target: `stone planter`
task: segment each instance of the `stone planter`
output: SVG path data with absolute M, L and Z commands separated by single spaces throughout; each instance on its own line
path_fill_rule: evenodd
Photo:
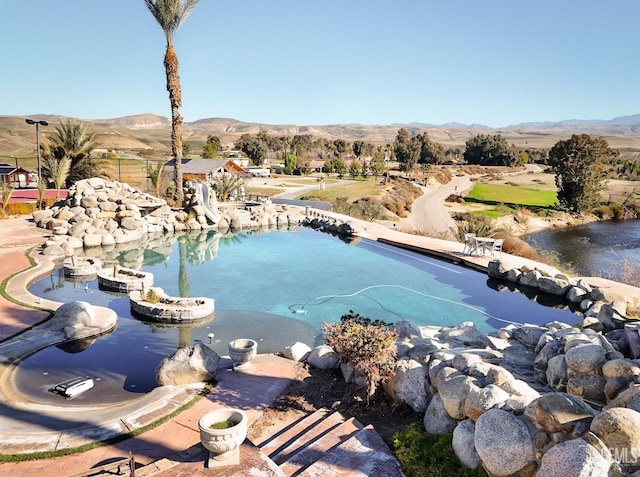
M 201 417 L 199 421 L 200 439 L 202 444 L 209 452 L 209 458 L 207 462 L 207 467 L 220 467 L 239 464 L 240 452 L 240 447 L 247 435 L 248 423 L 248 417 L 244 412 L 238 409 L 230 408 L 225 408 L 208 412 Z M 225 428 L 215 428 L 217 424 L 224 423 L 227 422 L 231 425 Z
M 236 339 L 228 343 L 229 355 L 233 363 L 234 368 L 248 365 L 252 359 L 257 355 L 257 342 L 250 339 Z
M 113 291 L 123 293 L 128 293 L 135 290 L 147 290 L 153 286 L 154 278 L 152 273 L 140 271 L 118 266 L 104 268 L 97 273 L 98 284 L 100 289 L 109 291 Z
M 152 287 L 148 289 L 147 293 L 153 292 L 157 300 L 151 301 L 147 301 L 144 293 L 140 290 L 134 290 L 129 293 L 130 304 L 130 308 L 135 317 L 140 317 L 145 320 L 163 323 L 182 323 L 197 322 L 213 315 L 214 311 L 214 299 L 206 297 L 176 297 L 168 296 L 160 287 Z
M 73 278 L 96 277 L 98 272 L 102 266 L 101 259 L 89 257 L 76 257 L 75 255 L 66 258 L 63 262 L 63 268 L 65 277 Z

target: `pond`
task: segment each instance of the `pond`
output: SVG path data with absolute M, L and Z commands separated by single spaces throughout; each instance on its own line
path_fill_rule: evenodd
M 90 398 L 110 403 L 147 392 L 155 386 L 155 369 L 159 362 L 178 348 L 199 341 L 207 343 L 220 355 L 228 355 L 227 342 L 237 338 L 251 338 L 258 342 L 258 353 L 276 352 L 299 340 L 313 346 L 322 341 L 322 323 L 336 321 L 351 311 L 370 318 L 391 322 L 406 319 L 421 325 L 451 326 L 472 320 L 484 333 L 512 322 L 545 323 L 556 320 L 572 323 L 578 319 L 570 309 L 535 293 L 522 293 L 477 271 L 368 240 L 344 241 L 325 233 L 305 228 L 290 231 L 250 232 L 227 234 L 211 231 L 190 235 L 156 237 L 142 244 L 103 251 L 101 258 L 106 265 L 113 263 L 154 273 L 154 284 L 173 296 L 206 296 L 216 299 L 214 316 L 191 327 L 164 326 L 142 322 L 131 316 L 127 295 L 100 291 L 95 281 L 77 282 L 66 279 L 60 269 L 29 287 L 34 295 L 61 302 L 80 300 L 111 308 L 118 313 L 118 327 L 114 332 L 80 345 L 48 348 L 24 360 L 16 375 L 17 389 L 39 401 L 55 399 L 45 392 L 48 387 L 73 375 L 89 375 L 98 381 L 95 389 L 103 389 Z M 82 394 L 69 405 L 83 404 Z
M 640 267 L 640 220 L 611 221 L 594 222 L 578 226 L 548 229 L 527 235 L 523 238 L 534 247 L 557 255 L 559 262 L 571 268 L 574 275 L 585 276 L 599 276 L 619 281 L 627 266 Z

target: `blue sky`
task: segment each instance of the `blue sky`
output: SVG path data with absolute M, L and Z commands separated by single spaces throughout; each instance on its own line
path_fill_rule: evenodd
M 417 122 L 439 124 L 450 122 L 477 123 L 495 127 L 524 122 L 575 119 L 606 119 L 640 113 L 640 0 L 202 0 L 173 39 L 180 63 L 185 121 L 214 117 L 227 117 L 249 122 L 307 125 L 348 123 L 381 124 Z M 0 115 L 60 114 L 81 119 L 113 118 L 146 112 L 170 117 L 163 63 L 165 36 L 142 0 L 0 0 L 0 66 Z

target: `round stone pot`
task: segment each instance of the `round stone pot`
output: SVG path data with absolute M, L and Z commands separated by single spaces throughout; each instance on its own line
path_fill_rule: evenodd
M 231 408 L 224 408 L 217 410 L 211 411 L 203 415 L 199 420 L 200 439 L 203 446 L 210 452 L 207 467 L 216 467 L 239 464 L 240 446 L 246 438 L 248 426 L 248 417 L 242 410 Z M 227 427 L 221 426 L 220 423 L 226 423 Z
M 228 343 L 229 355 L 233 363 L 234 367 L 237 367 L 249 364 L 252 359 L 257 355 L 257 342 L 250 339 L 236 339 Z

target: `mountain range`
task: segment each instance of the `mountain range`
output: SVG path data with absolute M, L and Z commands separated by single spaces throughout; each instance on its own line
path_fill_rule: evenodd
M 450 123 L 439 125 L 420 123 L 377 125 L 348 124 L 306 125 L 282 124 L 276 125 L 246 122 L 228 118 L 209 118 L 183 123 L 183 139 L 199 149 L 209 135 L 218 136 L 224 145 L 231 145 L 244 133 L 254 134 L 264 131 L 272 135 L 287 135 L 304 134 L 331 139 L 341 138 L 349 141 L 362 140 L 376 144 L 392 143 L 398 130 L 402 127 L 416 133 L 427 131 L 431 139 L 448 147 L 463 147 L 467 140 L 478 134 L 501 134 L 508 142 L 520 147 L 548 148 L 573 134 L 583 133 L 604 137 L 612 147 L 624 150 L 640 151 L 640 114 L 604 120 L 567 120 L 555 122 L 532 122 L 516 124 L 500 128 L 492 128 L 479 124 Z M 171 123 L 169 118 L 153 114 L 140 114 L 110 119 L 73 119 L 85 123 L 89 132 L 95 133 L 95 138 L 102 148 L 127 150 L 138 149 L 152 149 L 156 151 L 170 150 L 170 139 Z M 35 147 L 33 126 L 25 123 L 25 117 L 48 121 L 49 127 L 40 127 L 40 141 L 46 141 L 48 136 L 55 132 L 55 127 L 68 117 L 57 115 L 36 114 L 28 116 L 0 116 L 0 162 L 8 158 L 32 155 Z

